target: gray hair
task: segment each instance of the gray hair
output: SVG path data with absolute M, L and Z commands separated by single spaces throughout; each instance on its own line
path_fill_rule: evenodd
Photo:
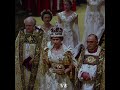
M 32 17 L 31 16 L 24 19 L 24 24 L 27 22 L 32 22 L 34 26 L 35 24 L 36 26 L 36 20 Z

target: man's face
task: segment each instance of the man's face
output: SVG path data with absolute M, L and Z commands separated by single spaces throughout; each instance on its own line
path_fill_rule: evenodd
M 97 47 L 98 43 L 94 36 L 89 36 L 87 39 L 87 49 L 89 50 L 93 50 Z
M 34 26 L 32 22 L 26 22 L 25 24 L 26 32 L 30 33 L 33 32 L 34 28 Z

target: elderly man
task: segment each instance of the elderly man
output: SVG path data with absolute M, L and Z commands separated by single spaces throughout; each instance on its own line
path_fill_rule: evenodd
M 43 34 L 43 30 L 40 29 L 35 26 L 36 24 L 36 22 L 34 18 L 32 17 L 28 17 L 24 20 L 25 28 L 25 29 L 19 31 L 18 35 L 15 42 L 15 90 L 36 90 L 36 89 L 38 90 L 40 78 L 41 77 L 40 74 L 37 74 L 40 68 L 39 65 L 40 67 L 41 62 L 41 58 L 42 44 Z
M 90 34 L 87 39 L 87 48 L 82 50 L 82 51 L 79 58 L 79 63 L 80 67 L 79 68 L 78 77 L 80 81 L 81 82 L 82 82 L 81 88 L 83 89 L 81 90 L 105 90 L 104 87 L 103 83 L 104 81 L 104 77 L 105 61 L 105 54 L 104 49 L 103 49 L 99 46 L 98 45 L 98 39 L 96 35 L 92 34 Z M 101 86 L 102 86 L 103 86 L 102 88 Z M 102 83 L 101 82 L 102 80 Z

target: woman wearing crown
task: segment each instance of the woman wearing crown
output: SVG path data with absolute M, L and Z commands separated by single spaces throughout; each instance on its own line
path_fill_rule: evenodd
M 50 48 L 45 48 L 44 51 L 43 60 L 44 64 L 47 64 L 49 68 L 48 69 L 45 75 L 45 83 L 44 85 L 46 86 L 40 87 L 40 90 L 73 90 L 73 86 L 71 80 L 70 80 L 72 77 L 72 67 L 75 66 L 77 67 L 77 64 L 75 59 L 72 55 L 71 53 L 71 49 L 66 47 L 62 42 L 64 37 L 63 36 L 63 29 L 58 27 L 53 27 L 55 28 L 51 29 L 51 35 L 50 35 L 52 43 L 53 43 L 53 46 Z

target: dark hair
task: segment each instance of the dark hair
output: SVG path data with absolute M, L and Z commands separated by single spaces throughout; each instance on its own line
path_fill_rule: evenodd
M 94 34 L 90 34 L 89 36 L 88 34 L 88 37 L 93 36 L 95 37 L 96 41 L 98 41 L 98 37 Z
M 60 38 L 60 39 L 62 42 L 64 38 L 62 37 L 57 37 L 55 38 Z M 55 37 L 51 37 L 51 39 L 53 38 Z
M 72 4 L 71 0 L 65 0 L 65 2 L 68 2 L 71 7 L 70 9 L 72 9 Z
M 41 13 L 41 17 L 42 21 L 45 14 L 49 14 L 50 16 L 50 22 L 52 19 L 52 12 L 50 11 L 46 11 L 48 10 L 44 11 Z

